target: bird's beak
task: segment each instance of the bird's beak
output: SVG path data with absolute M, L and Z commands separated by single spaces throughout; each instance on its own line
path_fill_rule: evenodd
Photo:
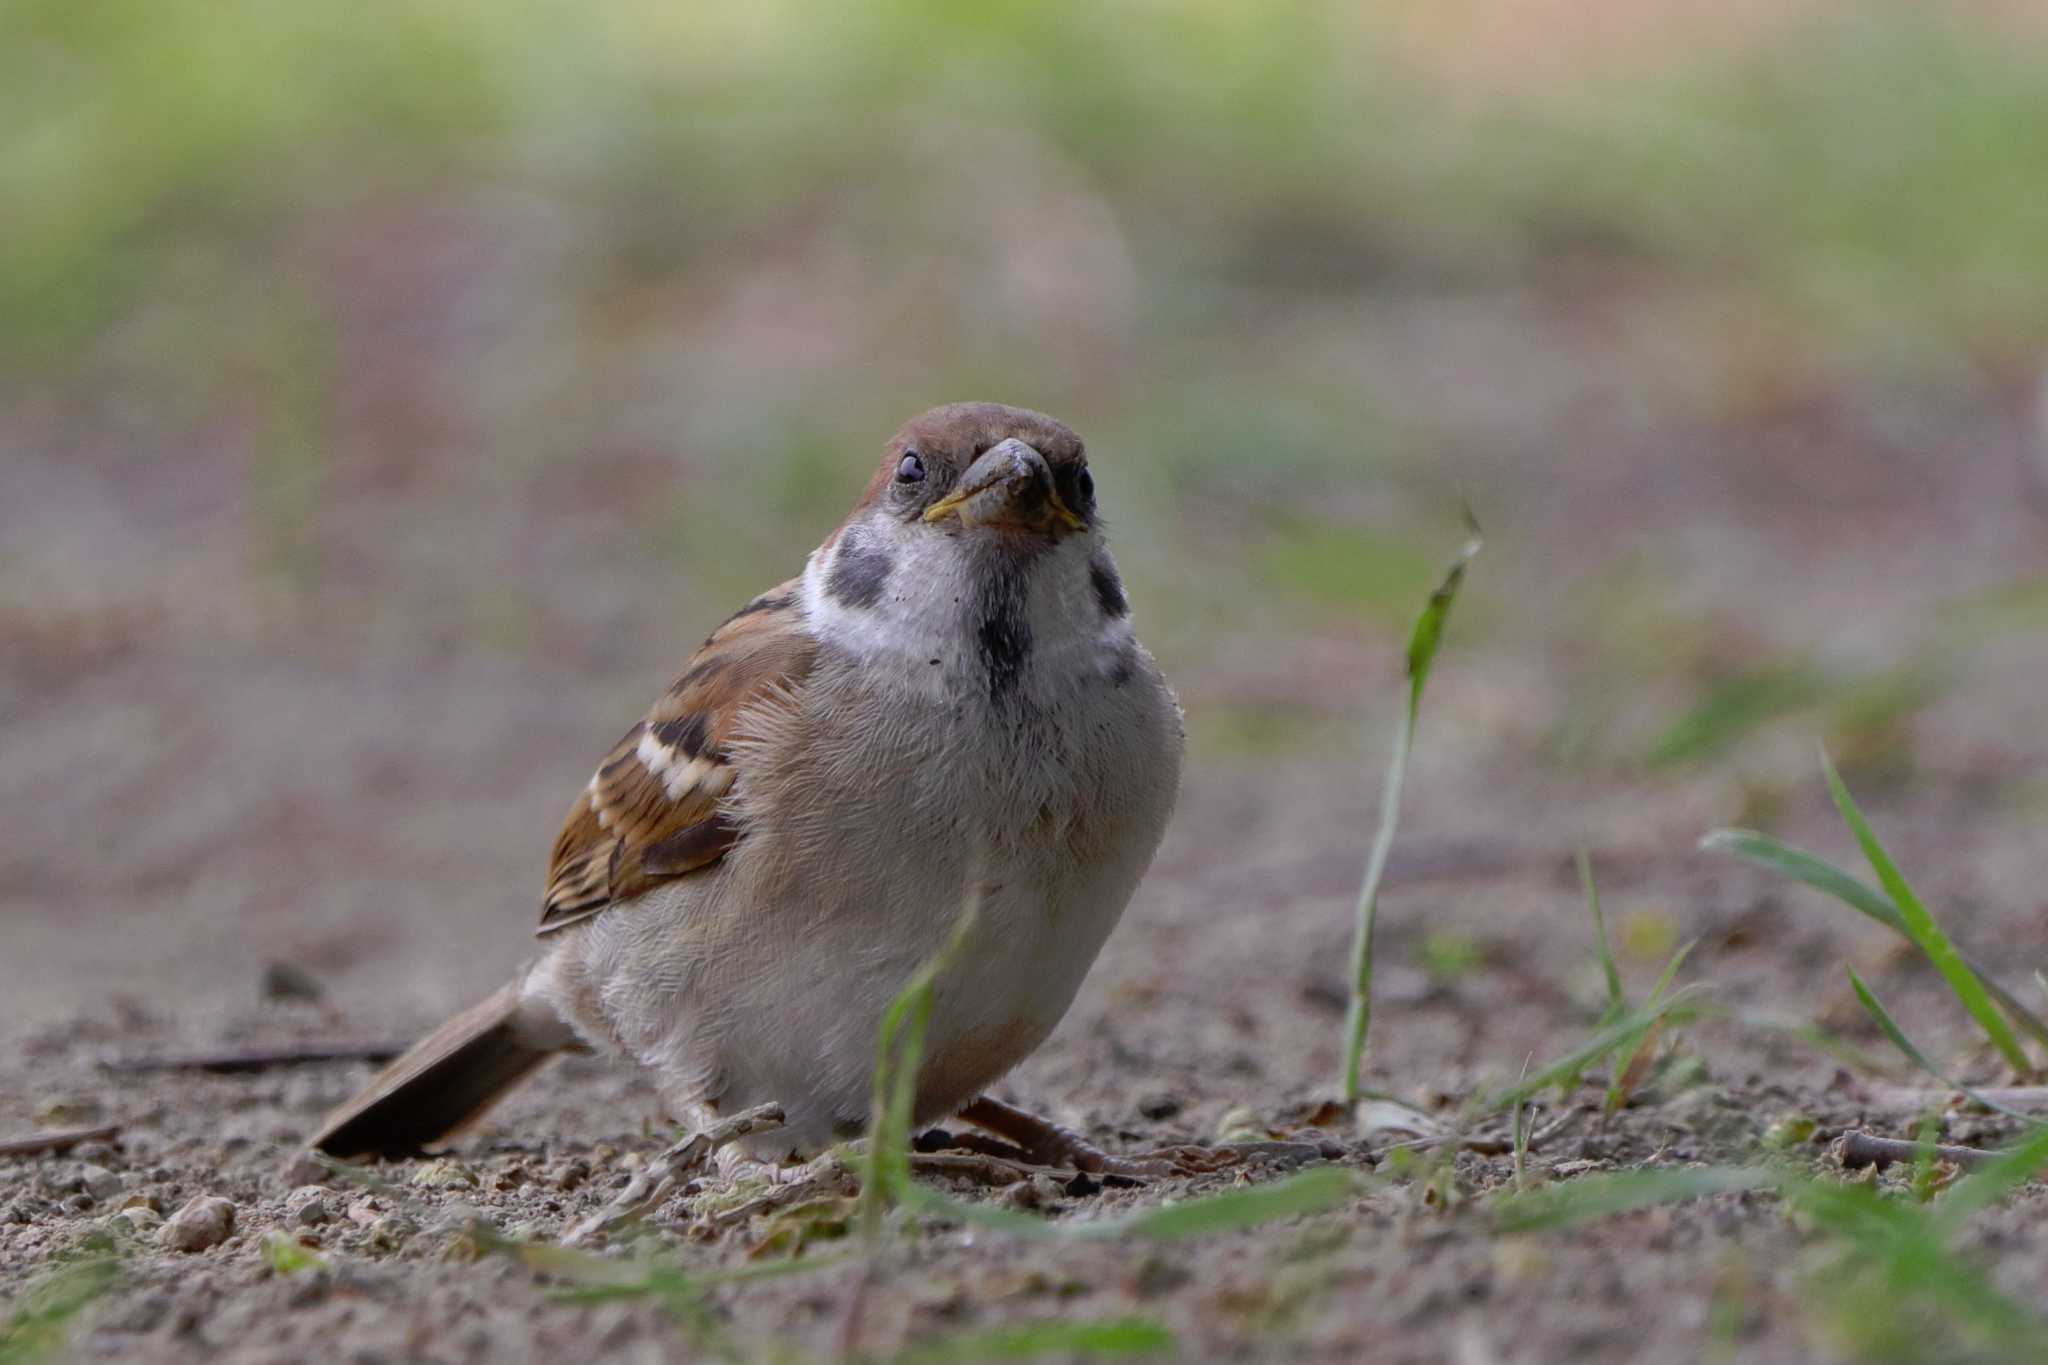
M 982 526 L 1047 533 L 1057 530 L 1083 530 L 1087 524 L 1060 499 L 1049 468 L 1040 452 L 1022 440 L 1010 437 L 988 450 L 967 469 L 956 488 L 925 511 L 924 521 L 935 524 L 949 516 L 957 517 L 963 531 Z

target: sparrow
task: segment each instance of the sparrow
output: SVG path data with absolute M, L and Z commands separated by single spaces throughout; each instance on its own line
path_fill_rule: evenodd
M 620 738 L 574 801 L 552 849 L 538 931 L 545 948 L 508 985 L 431 1033 L 327 1119 L 310 1144 L 335 1156 L 416 1151 L 457 1131 L 557 1052 L 588 1049 L 627 1056 L 648 1069 L 674 1116 L 699 1129 L 766 1103 L 782 1106 L 784 1126 L 741 1141 L 741 1158 L 775 1164 L 804 1160 L 866 1130 L 877 1028 L 888 1003 L 976 909 L 936 986 L 914 1098 L 918 1125 L 958 1117 L 1012 1142 L 1034 1160 L 1101 1172 L 1119 1164 L 1068 1131 L 984 1094 L 1053 1032 L 1153 858 L 1177 800 L 1184 752 L 1182 713 L 1158 666 L 1133 633 L 1129 601 L 1107 545 L 1085 444 L 1068 426 L 1038 412 L 978 401 L 934 408 L 901 427 L 849 516 L 809 556 L 801 575 L 751 600 L 712 633 L 652 709 Z

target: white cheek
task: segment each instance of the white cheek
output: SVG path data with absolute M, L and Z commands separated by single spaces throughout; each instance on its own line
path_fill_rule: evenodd
M 877 681 L 931 697 L 985 689 L 977 613 L 987 609 L 970 558 L 953 538 L 879 517 L 859 527 L 866 544 L 884 548 L 891 558 L 890 574 L 873 603 L 858 607 L 839 600 L 829 589 L 832 568 L 850 530 L 809 558 L 802 587 L 808 625 L 817 638 L 847 652 L 872 671 Z M 1020 680 L 1025 694 L 1049 696 L 1083 672 L 1092 677 L 1108 671 L 1128 647 L 1133 637 L 1127 618 L 1106 618 L 1091 586 L 1088 564 L 1099 547 L 1093 537 L 1074 537 L 1031 564 L 1023 610 L 1032 643 Z
M 964 635 L 951 627 L 958 609 L 950 605 L 966 596 L 967 587 L 956 556 L 944 553 L 944 539 L 882 521 L 859 527 L 868 544 L 889 554 L 891 569 L 875 600 L 865 605 L 847 604 L 829 590 L 833 566 L 852 528 L 810 557 L 801 585 L 806 619 L 812 634 L 874 670 L 878 680 L 936 696 L 943 687 L 942 675 L 954 671 L 963 661 L 957 657 Z
M 1051 686 L 1080 672 L 1105 672 L 1104 663 L 1120 659 L 1135 639 L 1128 615 L 1108 616 L 1103 610 L 1091 583 L 1089 564 L 1100 547 L 1078 538 L 1065 542 L 1034 577 L 1025 615 L 1034 641 L 1033 658 L 1026 674 Z

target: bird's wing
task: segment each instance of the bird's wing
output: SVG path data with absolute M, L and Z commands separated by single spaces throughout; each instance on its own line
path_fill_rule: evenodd
M 683 675 L 613 748 L 567 815 L 552 852 L 539 932 L 547 935 L 638 895 L 659 882 L 712 866 L 739 841 L 742 831 L 722 812 L 720 802 L 740 776 L 730 750 L 751 704 L 790 695 L 802 686 L 815 658 L 815 643 L 801 628 L 800 595 L 794 580 L 756 599 L 722 625 L 692 657 Z

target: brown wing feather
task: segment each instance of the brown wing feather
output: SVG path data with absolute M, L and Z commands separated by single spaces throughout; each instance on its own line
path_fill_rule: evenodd
M 640 894 L 664 879 L 685 875 L 716 863 L 737 843 L 743 831 L 722 812 L 720 802 L 740 776 L 729 754 L 749 704 L 799 688 L 815 657 L 815 645 L 800 628 L 798 586 L 793 580 L 754 600 L 712 634 L 692 658 L 684 674 L 614 746 L 568 814 L 553 849 L 539 932 L 551 933 Z

